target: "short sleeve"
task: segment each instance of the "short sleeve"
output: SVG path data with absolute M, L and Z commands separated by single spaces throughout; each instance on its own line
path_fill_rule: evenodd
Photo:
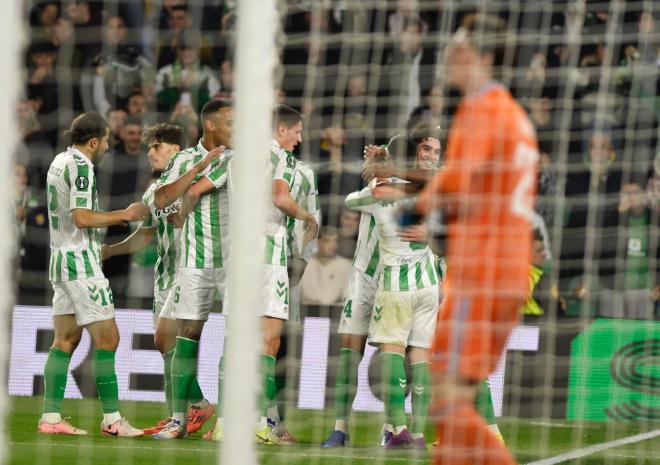
M 80 208 L 85 209 L 94 209 L 94 203 L 95 176 L 92 168 L 86 163 L 72 159 L 67 166 L 70 174 L 69 177 L 70 201 L 69 210 Z
M 210 166 L 210 170 L 203 175 L 210 180 L 216 189 L 223 187 L 227 184 L 228 170 L 230 161 L 230 157 L 224 157 L 218 161 L 220 162 L 214 164 Z
M 272 180 L 284 180 L 290 186 L 292 185 L 296 166 L 296 160 L 294 155 L 281 151 L 271 151 L 271 166 Z

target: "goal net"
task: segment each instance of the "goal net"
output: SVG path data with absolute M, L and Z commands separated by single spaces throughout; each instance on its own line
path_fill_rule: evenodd
M 258 1 L 216 0 L 25 0 L 20 3 L 24 42 L 17 70 L 10 66 L 10 76 L 23 76 L 17 92 L 7 83 L 5 136 L 13 156 L 13 223 L 18 243 L 6 239 L 15 298 L 7 307 L 7 381 L 5 447 L 12 463 L 92 463 L 105 456 L 108 463 L 165 463 L 172 461 L 239 463 L 430 463 L 443 447 L 436 429 L 438 376 L 418 385 L 422 364 L 409 349 L 400 375 L 404 413 L 392 414 L 394 363 L 389 349 L 379 350 L 375 328 L 383 326 L 377 292 L 416 292 L 433 288 L 441 304 L 445 279 L 464 264 L 448 261 L 456 212 L 436 208 L 423 219 L 411 211 L 419 193 L 458 151 L 455 123 L 465 112 L 465 88 L 455 76 L 492 64 L 492 77 L 468 93 L 476 101 L 500 84 L 526 113 L 538 140 L 533 213 L 530 217 L 531 250 L 518 251 L 529 258 L 527 298 L 492 371 L 477 387 L 475 408 L 519 463 L 650 464 L 658 460 L 660 428 L 660 169 L 659 130 L 660 10 L 653 0 L 610 1 L 302 0 Z M 187 252 L 197 246 L 222 259 L 207 266 L 222 273 L 211 286 L 229 287 L 233 306 L 227 318 L 224 291 L 204 296 L 210 311 L 197 347 L 196 378 L 201 393 L 187 396 L 193 411 L 224 400 L 213 415 L 186 418 L 204 425 L 181 441 L 118 441 L 100 436 L 101 409 L 93 341 L 85 331 L 68 363 L 61 415 L 90 434 L 76 439 L 36 433 L 42 409 L 53 330 L 53 267 L 63 266 L 51 257 L 54 202 L 47 175 L 56 154 L 67 150 L 72 120 L 84 112 L 98 112 L 109 124 L 108 154 L 94 168 L 99 210 L 116 211 L 140 200 L 153 182 L 168 185 L 154 170 L 146 129 L 165 122 L 180 127 L 187 141 L 180 149 L 200 150 L 203 141 L 224 141 L 201 112 L 209 100 L 233 105 L 235 117 L 226 121 L 235 153 L 225 185 L 209 194 L 221 207 L 209 210 L 208 223 L 228 230 L 180 246 L 203 269 L 206 258 Z M 161 227 L 135 220 L 98 228 L 100 240 L 116 252 L 101 265 L 112 292 L 98 296 L 113 305 L 120 340 L 114 360 L 121 412 L 136 428 L 148 428 L 174 414 L 165 399 L 173 367 L 154 342 L 157 295 L 166 291 Z M 317 239 L 304 241 L 305 221 L 282 215 L 286 239 L 261 241 L 274 212 L 284 211 L 259 163 L 280 154 L 290 200 L 317 218 L 320 228 Z M 495 38 L 482 29 L 470 31 L 476 62 L 456 62 L 467 18 L 478 11 L 500 19 L 505 31 Z M 288 311 L 281 338 L 265 339 L 258 319 L 261 293 Z M 364 200 L 359 194 L 373 176 L 409 186 L 404 200 Z M 201 440 L 216 424 L 231 439 L 248 432 L 249 440 L 233 441 L 222 456 L 223 442 Z M 293 123 L 278 124 L 277 103 L 303 114 L 299 136 Z M 192 239 L 208 220 L 200 208 L 185 219 Z M 288 270 L 264 292 L 258 278 L 274 266 Z M 402 444 L 390 444 L 399 435 L 401 414 L 412 435 Z M 275 446 L 254 443 L 252 433 L 265 428 Z M 409 250 L 389 250 L 384 237 L 399 237 Z M 436 315 L 418 328 L 432 342 Z M 484 258 L 480 276 L 490 276 L 500 265 Z M 120 245 L 130 236 L 147 238 L 137 246 Z M 375 153 L 390 159 L 379 165 L 364 160 Z M 184 297 L 192 303 L 199 293 L 192 286 Z M 503 120 L 498 135 L 504 140 L 509 129 Z M 386 219 L 391 203 L 403 206 Z M 477 130 L 463 139 L 483 140 Z M 17 51 L 21 34 L 11 32 Z M 481 251 L 478 241 L 465 247 Z M 366 321 L 356 321 L 367 307 Z

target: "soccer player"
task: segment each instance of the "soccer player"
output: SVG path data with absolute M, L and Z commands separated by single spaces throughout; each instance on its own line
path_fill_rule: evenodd
M 301 324 L 300 307 L 300 290 L 299 283 L 308 263 L 316 249 L 316 240 L 304 242 L 304 221 L 291 217 L 287 217 L 287 263 L 290 288 L 289 299 L 289 319 L 287 324 L 290 329 L 294 324 L 297 329 Z M 295 173 L 291 188 L 291 195 L 298 205 L 305 206 L 306 210 L 312 214 L 320 226 L 321 220 L 321 213 L 319 203 L 316 177 L 312 167 L 303 161 L 297 160 Z M 289 432 L 285 425 L 286 409 L 286 400 L 278 401 L 269 406 L 267 417 L 275 422 L 274 431 L 281 443 L 299 443 L 298 439 Z M 276 400 L 280 393 L 286 389 L 286 383 L 291 365 L 282 359 L 287 356 L 287 348 L 289 341 L 287 337 L 287 328 L 285 327 L 277 357 L 284 365 L 283 373 L 276 373 L 275 381 L 276 385 Z
M 318 231 L 318 223 L 312 214 L 299 206 L 291 196 L 290 189 L 294 179 L 296 160 L 294 156 L 289 154 L 301 140 L 302 126 L 302 114 L 285 105 L 279 105 L 274 112 L 274 139 L 272 143 L 269 161 L 271 172 L 272 203 L 267 214 L 265 245 L 264 301 L 262 323 L 264 341 L 262 351 L 263 392 L 259 404 L 260 417 L 255 434 L 258 442 L 266 444 L 280 443 L 279 438 L 274 430 L 275 425 L 268 421 L 268 408 L 274 404 L 276 391 L 275 378 L 275 365 L 283 324 L 288 318 L 289 293 L 287 267 L 287 235 L 285 215 L 301 220 L 304 224 L 303 242 L 314 240 Z M 231 161 L 223 158 L 217 168 L 210 170 L 209 181 L 199 180 L 184 195 L 182 214 L 196 202 L 199 196 L 212 189 L 212 185 L 217 186 L 226 184 L 230 186 L 238 181 L 231 179 Z M 218 416 L 211 438 L 217 441 L 222 440 L 223 434 L 222 416 Z M 223 363 L 221 358 L 219 369 L 218 410 L 221 411 L 222 399 Z M 231 308 L 231 300 L 227 297 L 223 311 L 227 313 Z
M 394 179 L 381 180 L 375 177 L 364 190 L 350 194 L 346 199 L 347 207 L 372 214 L 379 233 L 379 250 L 382 269 L 369 327 L 369 342 L 379 347 L 383 378 L 386 424 L 392 425 L 392 434 L 387 437 L 386 448 L 407 447 L 412 444 L 425 449 L 423 434 L 430 398 L 429 350 L 435 325 L 439 296 L 438 279 L 433 253 L 426 244 L 402 241 L 399 235 L 400 219 L 409 200 L 380 202 L 373 195 L 378 183 L 400 183 L 405 181 Z M 407 383 L 404 364 L 407 348 L 413 371 L 413 435 L 408 431 L 405 410 L 405 389 Z M 418 389 L 421 396 L 414 396 Z
M 280 338 L 284 323 L 289 317 L 289 283 L 287 267 L 287 238 L 286 217 L 296 218 L 304 223 L 303 241 L 308 242 L 316 238 L 318 231 L 318 223 L 313 214 L 298 205 L 291 195 L 291 189 L 295 174 L 296 160 L 290 153 L 302 139 L 302 114 L 290 107 L 282 104 L 277 106 L 274 112 L 274 138 L 272 142 L 270 154 L 272 201 L 266 224 L 266 244 L 264 294 L 262 324 L 264 340 L 262 350 L 262 373 L 264 382 L 260 405 L 260 417 L 257 427 L 256 435 L 258 440 L 267 444 L 277 443 L 279 438 L 273 430 L 274 425 L 269 424 L 267 416 L 268 407 L 274 404 L 276 395 L 275 372 L 276 357 L 280 347 Z
M 49 352 L 44 371 L 44 383 L 45 387 L 43 413 L 38 425 L 38 432 L 50 434 L 84 435 L 88 432 L 75 427 L 61 417 L 61 406 L 65 391 L 70 360 L 81 339 L 83 329 L 87 329 L 94 343 L 93 370 L 99 397 L 103 407 L 102 434 L 121 437 L 135 437 L 143 435 L 143 431 L 133 427 L 119 412 L 118 388 L 115 367 L 115 354 L 119 341 L 119 335 L 114 316 L 113 296 L 108 281 L 101 271 L 101 249 L 98 229 L 121 223 L 141 220 L 147 213 L 143 203 L 134 203 L 124 210 L 106 212 L 98 210 L 98 198 L 94 168 L 108 148 L 109 128 L 106 121 L 97 113 L 84 113 L 74 119 L 68 132 L 72 145 L 55 157 L 48 171 L 47 184 L 51 255 L 49 275 L 54 290 L 53 307 L 54 342 Z
M 440 313 L 433 347 L 434 403 L 432 410 L 436 423 L 440 444 L 434 451 L 436 465 L 516 464 L 515 460 L 475 410 L 474 401 L 478 385 L 495 367 L 509 335 L 517 322 L 528 291 L 528 275 L 531 245 L 530 221 L 536 166 L 538 157 L 536 136 L 527 115 L 503 86 L 494 81 L 493 72 L 504 42 L 505 26 L 501 19 L 478 14 L 467 16 L 446 51 L 447 80 L 465 96 L 458 108 L 450 131 L 445 165 L 420 195 L 416 209 L 423 214 L 441 206 L 447 211 L 449 228 L 448 273 L 445 299 Z
M 357 245 L 353 262 L 353 271 L 350 277 L 348 295 L 343 310 L 338 331 L 342 336 L 342 345 L 336 381 L 335 400 L 335 413 L 336 419 L 334 429 L 328 438 L 322 443 L 322 447 L 340 447 L 345 445 L 348 440 L 348 419 L 351 407 L 357 391 L 358 366 L 363 356 L 380 273 L 379 230 L 376 226 L 376 220 L 370 212 L 362 211 L 361 215 Z M 373 160 L 382 156 L 382 150 L 374 146 L 365 146 L 365 157 L 364 170 L 365 176 L 372 177 L 376 174 L 387 176 L 398 174 L 403 177 L 410 176 L 419 180 L 427 180 L 438 165 L 441 153 L 439 129 L 424 124 L 411 132 L 410 137 L 402 136 L 392 137 L 386 151 L 398 154 L 402 158 L 413 158 L 414 166 L 397 166 L 391 163 L 374 163 Z M 429 394 L 430 390 L 428 386 L 423 391 L 421 382 L 417 390 L 421 397 Z M 428 371 L 428 362 L 420 361 L 420 372 L 425 365 Z M 388 431 L 394 427 L 386 423 L 383 430 Z M 400 233 L 400 238 L 404 241 L 409 241 Z M 421 402 L 417 401 L 415 405 L 419 407 Z M 416 409 L 417 414 L 423 409 Z M 390 434 L 386 434 L 385 438 L 389 438 Z
M 172 404 L 171 364 L 178 328 L 178 324 L 174 314 L 174 303 L 172 299 L 165 305 L 168 296 L 175 286 L 180 253 L 180 244 L 181 228 L 168 221 L 168 217 L 179 210 L 180 202 L 175 203 L 163 209 L 156 209 L 152 202 L 157 185 L 154 181 L 143 196 L 143 202 L 150 209 L 150 214 L 136 231 L 120 243 L 102 246 L 102 259 L 114 256 L 134 253 L 150 244 L 155 234 L 157 238 L 157 261 L 155 265 L 153 313 L 155 330 L 154 343 L 164 360 L 164 388 L 168 411 L 168 418 L 160 421 L 155 427 L 144 429 L 145 434 L 155 434 L 167 424 L 173 415 Z M 147 129 L 142 136 L 149 149 L 147 156 L 154 175 L 158 178 L 169 162 L 185 145 L 185 136 L 181 127 L 168 123 L 161 123 Z M 194 433 L 213 416 L 214 408 L 204 397 L 196 377 L 192 382 L 190 397 L 191 404 L 187 422 L 188 434 Z
M 197 371 L 199 343 L 203 328 L 216 296 L 223 296 L 225 283 L 225 263 L 228 257 L 228 205 L 226 193 L 215 189 L 186 206 L 186 199 L 182 200 L 180 217 L 185 219 L 181 240 L 181 254 L 176 287 L 168 297 L 174 303 L 174 313 L 179 325 L 176 339 L 171 371 L 172 383 L 172 419 L 161 431 L 151 436 L 157 439 L 178 439 L 187 437 L 187 412 Z M 211 174 L 215 166 L 225 165 L 232 155 L 225 147 L 230 147 L 233 118 L 233 108 L 220 101 L 210 101 L 202 107 L 201 116 L 204 134 L 197 145 L 176 154 L 158 181 L 154 195 L 153 206 L 160 209 L 168 207 L 184 195 L 193 182 L 205 180 L 214 183 L 215 177 Z

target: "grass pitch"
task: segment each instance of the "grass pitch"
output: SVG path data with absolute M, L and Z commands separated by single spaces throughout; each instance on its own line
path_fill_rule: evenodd
M 66 465 L 73 464 L 106 465 L 202 464 L 207 465 L 217 463 L 217 444 L 201 439 L 202 434 L 212 425 L 212 420 L 198 433 L 186 440 L 158 441 L 149 438 L 123 439 L 101 436 L 100 431 L 100 403 L 95 399 L 65 400 L 62 414 L 72 417 L 72 424 L 90 431 L 90 436 L 84 437 L 41 435 L 35 431 L 40 414 L 41 397 L 15 397 L 10 399 L 12 410 L 7 423 L 7 431 L 11 464 Z M 382 415 L 369 413 L 355 413 L 352 417 L 351 446 L 341 449 L 326 450 L 317 447 L 330 431 L 334 423 L 332 411 L 291 410 L 287 421 L 290 429 L 302 442 L 296 446 L 258 446 L 262 464 L 275 465 L 381 465 L 430 464 L 429 455 L 410 452 L 386 452 L 377 447 Z M 562 421 L 536 421 L 523 419 L 503 418 L 498 423 L 508 446 L 521 464 L 554 456 L 570 451 L 615 440 L 658 428 L 660 424 L 587 422 L 577 423 Z M 649 440 L 614 448 L 562 463 L 590 465 L 660 465 L 660 436 Z M 135 427 L 146 427 L 154 424 L 166 414 L 161 404 L 140 402 L 122 402 L 122 413 Z M 428 442 L 434 436 L 430 428 L 427 435 Z

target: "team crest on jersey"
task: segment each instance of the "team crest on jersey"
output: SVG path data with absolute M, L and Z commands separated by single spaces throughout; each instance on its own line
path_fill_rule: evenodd
M 86 190 L 89 186 L 89 181 L 87 177 L 83 176 L 78 176 L 75 181 L 75 186 L 76 186 L 78 190 Z
M 163 171 L 163 174 L 169 171 L 173 167 L 174 163 L 174 158 L 171 158 Z
M 292 168 L 296 166 L 296 161 L 295 157 L 291 154 L 289 154 L 287 155 L 287 159 L 286 161 L 288 166 Z

